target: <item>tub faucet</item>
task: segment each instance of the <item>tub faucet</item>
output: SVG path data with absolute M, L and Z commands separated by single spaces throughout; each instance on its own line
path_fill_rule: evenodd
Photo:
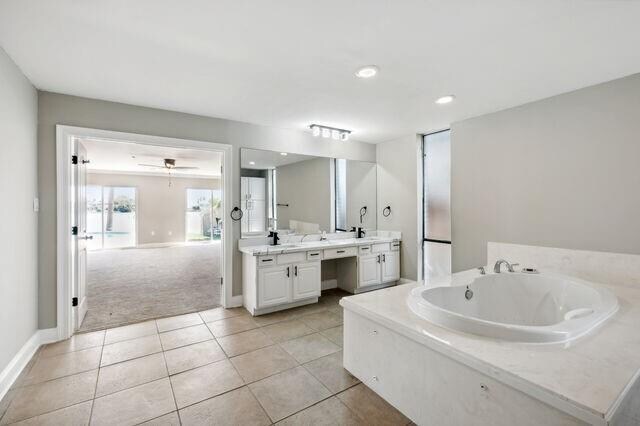
M 510 272 L 515 272 L 512 266 L 516 266 L 518 264 L 511 264 L 507 261 L 503 259 L 499 259 L 495 264 L 494 269 L 494 273 L 500 273 L 501 271 L 501 265 L 504 264 L 507 266 L 507 270 Z

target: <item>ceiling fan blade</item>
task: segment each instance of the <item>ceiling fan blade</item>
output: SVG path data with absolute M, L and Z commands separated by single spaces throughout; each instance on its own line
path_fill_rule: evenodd
M 140 166 L 156 168 L 164 169 L 167 167 L 158 165 L 144 164 L 137 164 Z
M 177 166 L 172 168 L 173 169 L 179 169 L 183 170 L 194 169 L 199 169 L 199 167 L 182 166 Z

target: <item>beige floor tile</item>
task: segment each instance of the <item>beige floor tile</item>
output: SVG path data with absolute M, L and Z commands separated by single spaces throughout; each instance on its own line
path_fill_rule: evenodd
M 224 319 L 212 322 L 207 324 L 213 335 L 217 338 L 253 329 L 259 326 L 254 322 L 250 316 L 239 316 L 237 317 Z
M 343 326 L 339 326 L 337 327 L 331 328 L 321 331 L 320 333 L 329 339 L 333 343 L 341 347 L 343 346 Z
M 162 346 L 165 351 L 207 340 L 213 339 L 213 337 L 206 325 L 201 324 L 199 325 L 182 328 L 167 332 L 161 333 L 159 334 Z
M 96 392 L 96 397 L 99 397 L 163 378 L 168 376 L 164 358 L 162 353 L 155 354 L 111 365 L 101 368 L 99 374 Z
M 341 348 L 330 341 L 319 333 L 316 333 L 281 343 L 282 348 L 295 358 L 300 363 L 305 363 L 310 361 L 339 351 Z
M 92 426 L 107 425 L 134 425 L 169 413 L 176 410 L 170 382 L 168 378 L 158 380 L 99 398 L 95 398 L 91 421 Z
M 94 332 L 77 334 L 66 340 L 50 344 L 43 347 L 39 357 L 48 357 L 81 350 L 101 346 L 103 345 L 105 334 L 105 330 Z
M 231 361 L 246 383 L 253 382 L 274 374 L 296 367 L 299 364 L 290 355 L 277 345 L 273 345 L 232 358 Z
M 98 374 L 98 370 L 86 372 L 53 380 L 30 386 L 19 388 L 1 422 L 3 424 L 15 422 L 93 399 Z
M 359 385 L 352 387 L 337 395 L 338 398 L 361 418 L 366 420 L 371 425 L 406 425 L 410 420 L 363 384 Z
M 318 313 L 307 315 L 300 317 L 300 320 L 304 322 L 308 326 L 314 330 L 319 331 L 338 326 L 342 325 L 343 321 L 340 316 L 330 311 L 324 311 Z
M 278 421 L 331 396 L 331 393 L 306 370 L 302 367 L 298 367 L 269 377 L 257 382 L 250 384 L 249 387 L 269 416 L 273 422 Z
M 184 372 L 170 377 L 173 388 L 174 395 L 179 408 L 183 408 L 187 406 L 218 395 L 244 385 L 242 380 L 231 363 L 227 360 L 223 360 L 211 364 Z
M 92 406 L 92 400 L 79 404 L 57 410 L 15 423 L 12 425 L 27 426 L 52 426 L 56 425 L 75 426 L 84 426 L 89 424 Z
M 367 425 L 368 423 L 362 420 L 353 412 L 335 397 L 331 397 L 277 423 L 277 426 L 295 426 L 302 425 L 325 426 L 343 425 L 346 426 Z
M 160 319 L 156 320 L 157 327 L 159 332 L 164 332 L 177 329 L 191 326 L 196 325 L 204 323 L 203 322 L 200 316 L 196 313 L 188 314 L 165 318 Z
M 17 392 L 17 390 L 15 389 L 10 389 L 4 396 L 0 401 L 0 420 L 1 420 L 3 416 Z
M 301 315 L 292 310 L 283 310 L 285 311 L 280 311 L 269 314 L 262 315 L 253 317 L 254 322 L 260 326 L 264 326 L 273 324 L 284 321 L 289 320 L 296 318 Z
M 327 306 L 319 303 L 314 303 L 306 305 L 299 307 L 290 309 L 290 311 L 301 316 L 321 312 L 327 310 Z
M 123 326 L 106 330 L 104 345 L 105 345 L 133 339 L 146 336 L 157 334 L 157 328 L 154 320 L 140 323 Z
M 42 351 L 42 347 L 40 347 L 27 363 L 27 364 L 22 370 L 10 388 L 13 389 L 23 386 L 25 381 L 31 370 L 39 358 L 40 352 Z
M 311 361 L 303 366 L 326 387 L 333 393 L 337 393 L 342 391 L 359 383 L 359 380 L 352 376 L 348 371 L 343 368 L 343 354 L 342 351 Z
M 102 355 L 101 366 L 104 366 L 160 352 L 162 351 L 160 340 L 157 334 L 153 335 L 120 342 L 104 346 Z
M 185 408 L 180 411 L 180 415 L 183 425 L 187 426 L 192 425 L 196 426 L 201 425 L 253 425 L 258 426 L 271 424 L 270 420 L 258 402 L 246 386 L 216 397 Z
M 202 342 L 168 351 L 164 352 L 168 370 L 171 375 L 175 374 L 198 367 L 221 360 L 225 359 L 226 355 L 215 340 L 210 340 Z
M 333 306 L 328 308 L 328 311 L 333 313 L 339 316 L 342 321 L 344 316 L 343 313 L 344 312 L 343 308 L 339 305 L 335 306 Z
M 273 345 L 273 340 L 269 337 L 260 329 L 255 329 L 248 331 L 239 333 L 219 338 L 218 342 L 229 357 L 236 356 L 245 353 L 268 346 Z
M 181 425 L 179 417 L 177 411 L 173 412 L 148 421 L 140 424 L 140 426 L 179 426 Z
M 199 314 L 205 323 L 233 317 L 249 315 L 248 311 L 243 308 L 232 308 L 226 309 L 222 307 L 218 307 L 210 310 L 199 312 Z
M 303 322 L 298 319 L 292 319 L 294 320 L 289 320 L 262 327 L 262 330 L 272 339 L 277 342 L 282 342 L 306 335 L 314 333 L 315 331 L 309 327 Z
M 59 355 L 48 357 L 40 357 L 36 362 L 25 380 L 23 384 L 28 385 L 38 383 L 57 378 L 71 375 L 95 369 L 99 367 L 102 347 L 96 347 L 79 351 L 66 353 Z

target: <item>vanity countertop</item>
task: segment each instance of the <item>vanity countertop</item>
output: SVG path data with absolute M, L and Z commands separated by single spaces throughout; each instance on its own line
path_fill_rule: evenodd
M 343 298 L 340 303 L 346 309 L 363 316 L 495 379 L 566 412 L 595 424 L 603 424 L 610 419 L 640 372 L 640 335 L 636 325 L 640 323 L 640 289 L 621 286 L 604 286 L 612 291 L 618 297 L 620 308 L 618 312 L 589 335 L 563 344 L 527 344 L 497 340 L 454 331 L 440 327 L 415 315 L 406 304 L 410 291 L 418 285 L 414 282 L 390 288 Z M 447 285 L 468 278 L 469 282 L 479 273 L 473 270 L 458 273 L 439 281 L 437 285 Z
M 400 238 L 384 237 L 374 236 L 376 237 L 352 238 L 329 239 L 322 241 L 317 240 L 309 241 L 287 243 L 280 245 L 255 245 L 240 247 L 239 250 L 243 253 L 256 256 L 261 255 L 281 254 L 322 249 L 330 249 L 343 247 L 367 245 L 379 243 L 388 243 L 400 241 Z

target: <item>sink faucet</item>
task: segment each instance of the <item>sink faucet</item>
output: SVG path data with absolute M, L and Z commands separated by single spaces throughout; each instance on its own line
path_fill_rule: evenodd
M 507 270 L 510 272 L 515 272 L 513 268 L 513 266 L 517 266 L 519 264 L 511 264 L 507 261 L 503 259 L 499 259 L 495 264 L 494 269 L 494 273 L 500 273 L 501 271 L 501 265 L 504 264 L 507 266 Z

